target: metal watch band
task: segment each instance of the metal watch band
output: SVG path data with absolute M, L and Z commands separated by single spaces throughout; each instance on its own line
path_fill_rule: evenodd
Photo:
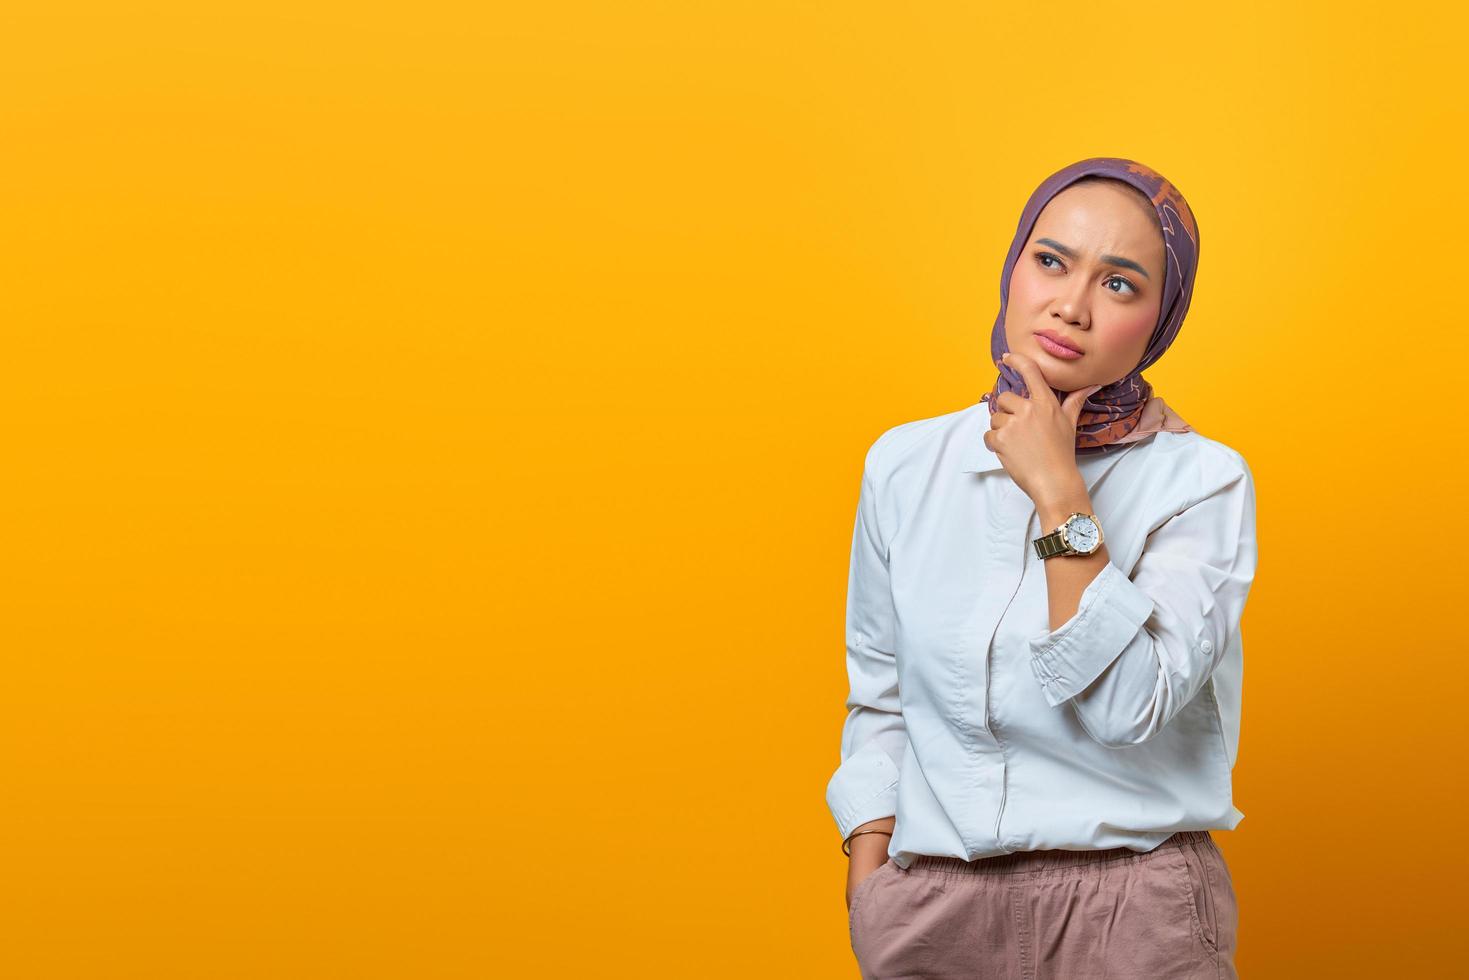
M 1038 558 L 1045 559 L 1059 555 L 1073 553 L 1064 542 L 1062 531 L 1060 528 L 1038 538 L 1033 541 Z

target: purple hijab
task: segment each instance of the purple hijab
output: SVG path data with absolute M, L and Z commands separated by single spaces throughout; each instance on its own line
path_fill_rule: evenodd
M 1188 427 L 1153 395 L 1153 389 L 1140 372 L 1157 361 L 1177 336 L 1190 303 L 1198 260 L 1198 230 L 1191 210 L 1178 190 L 1158 173 L 1140 163 L 1122 158 L 1098 157 L 1075 162 L 1050 176 L 1033 192 L 1024 209 L 1001 273 L 1001 306 L 991 334 L 991 357 L 999 373 L 994 388 L 983 397 L 993 414 L 999 392 L 1010 391 L 1029 397 L 1023 376 L 1000 360 L 1008 349 L 1004 326 L 1011 275 L 1041 211 L 1057 193 L 1084 176 L 1097 175 L 1118 179 L 1143 192 L 1152 202 L 1163 231 L 1165 247 L 1165 272 L 1159 318 L 1140 362 L 1127 376 L 1092 393 L 1084 403 L 1077 423 L 1077 454 L 1099 453 L 1118 443 L 1130 442 L 1160 428 L 1185 431 Z M 1052 388 L 1059 401 L 1069 393 Z

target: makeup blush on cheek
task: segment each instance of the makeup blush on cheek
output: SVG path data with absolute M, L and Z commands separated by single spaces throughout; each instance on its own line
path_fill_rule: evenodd
M 1136 352 L 1136 358 L 1140 358 L 1157 320 L 1155 312 L 1112 322 L 1107 332 L 1111 340 L 1109 346 L 1115 350 Z

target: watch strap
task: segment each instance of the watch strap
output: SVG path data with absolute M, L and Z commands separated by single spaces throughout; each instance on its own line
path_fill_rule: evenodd
M 1045 559 L 1059 555 L 1073 553 L 1071 549 L 1065 544 L 1061 527 L 1034 540 L 1033 544 L 1039 558 Z

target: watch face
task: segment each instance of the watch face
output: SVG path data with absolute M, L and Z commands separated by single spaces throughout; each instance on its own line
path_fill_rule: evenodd
M 1066 524 L 1066 530 L 1065 534 L 1069 547 L 1083 554 L 1090 554 L 1098 548 L 1100 543 L 1100 530 L 1096 522 L 1089 517 L 1084 515 L 1071 517 Z

